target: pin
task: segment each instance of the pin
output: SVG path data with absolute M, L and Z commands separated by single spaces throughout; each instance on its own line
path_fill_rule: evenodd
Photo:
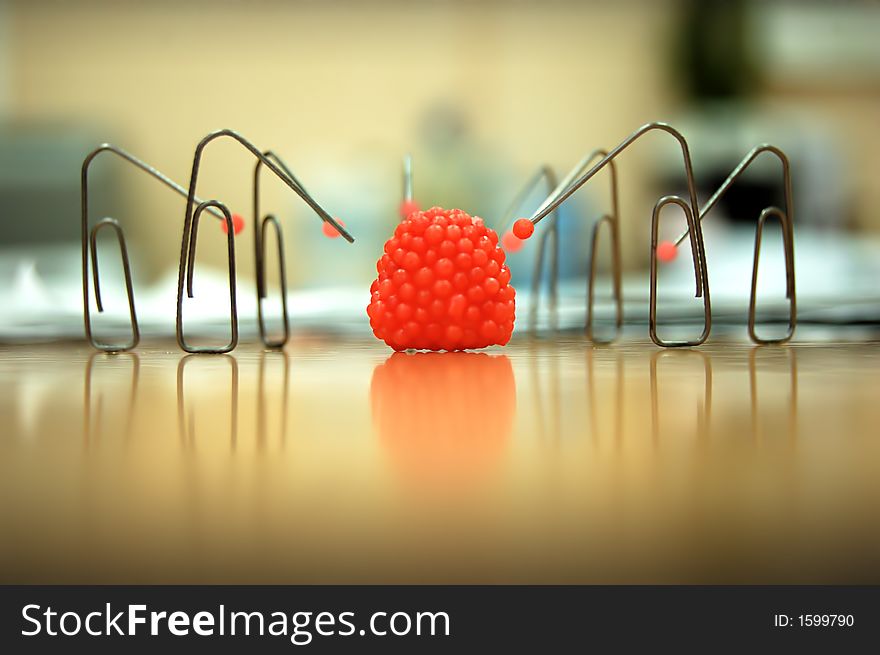
M 88 154 L 84 160 L 81 171 L 82 267 L 84 325 L 87 338 L 94 348 L 107 352 L 120 352 L 133 349 L 139 344 L 140 332 L 135 306 L 130 262 L 123 229 L 115 219 L 107 217 L 101 220 L 89 231 L 88 173 L 94 160 L 103 153 L 111 153 L 146 173 L 183 197 L 187 197 L 187 190 L 159 171 L 133 155 L 118 147 L 105 143 Z M 97 237 L 99 230 L 109 228 L 116 234 L 120 249 L 129 309 L 131 338 L 127 343 L 119 344 L 101 342 L 94 336 L 91 325 L 89 293 L 89 259 L 91 263 L 96 307 L 99 312 L 104 311 L 101 293 L 97 253 Z M 209 212 L 221 220 L 225 219 L 224 214 L 212 207 Z M 194 197 L 194 201 L 201 204 L 201 199 Z
M 255 249 L 259 323 L 261 338 L 268 347 L 282 347 L 289 337 L 283 245 L 280 225 L 274 216 L 268 215 L 257 224 L 259 215 L 259 178 L 261 166 L 265 166 L 303 199 L 326 225 L 331 227 L 334 235 L 341 236 L 351 243 L 355 240 L 344 228 L 342 222 L 330 216 L 303 187 L 286 165 L 271 152 L 261 153 L 250 141 L 230 130 L 220 130 L 205 137 L 197 146 L 188 190 L 142 160 L 111 144 L 103 144 L 87 155 L 81 169 L 82 266 L 84 325 L 87 339 L 97 349 L 109 352 L 127 351 L 136 347 L 141 339 L 134 297 L 130 261 L 123 229 L 115 219 L 106 217 L 89 230 L 88 174 L 92 163 L 100 153 L 110 152 L 144 172 L 187 199 L 178 275 L 176 330 L 177 340 L 182 349 L 191 353 L 224 353 L 233 350 L 238 342 L 238 327 L 234 236 L 243 230 L 244 218 L 231 213 L 226 205 L 217 200 L 203 200 L 195 195 L 202 154 L 206 144 L 220 137 L 230 137 L 250 151 L 258 160 L 254 175 Z M 230 341 L 222 347 L 193 347 L 186 342 L 183 332 L 182 313 L 184 279 L 188 297 L 193 298 L 193 277 L 198 230 L 201 214 L 205 211 L 219 219 L 227 238 L 230 310 Z M 89 261 L 91 265 L 96 306 L 99 312 L 103 311 L 97 253 L 97 234 L 104 228 L 113 230 L 119 243 L 128 302 L 131 337 L 126 343 L 108 343 L 98 340 L 92 332 L 89 292 Z M 274 342 L 267 337 L 263 317 L 262 301 L 265 297 L 265 234 L 270 224 L 276 231 L 281 277 L 283 338 Z
M 498 224 L 498 232 L 503 235 L 501 239 L 504 250 L 510 252 L 517 252 L 523 247 L 524 241 L 532 235 L 535 226 L 527 219 L 513 220 L 524 203 L 541 183 L 545 181 L 551 193 L 557 188 L 557 180 L 554 170 L 547 164 L 538 169 L 522 188 L 506 210 Z M 530 309 L 530 323 L 534 328 L 540 299 L 540 292 L 546 254 L 549 248 L 549 305 L 552 313 L 556 310 L 558 298 L 558 265 L 559 249 L 558 220 L 554 220 L 546 231 L 542 234 L 537 251 L 532 280 L 532 303 Z
M 310 206 L 317 203 L 282 159 L 270 149 L 262 153 L 262 158 L 258 158 L 255 165 L 253 183 L 254 242 L 255 271 L 259 333 L 261 340 L 266 347 L 276 349 L 283 348 L 289 339 L 289 317 L 288 313 L 286 267 L 281 225 L 274 214 L 267 214 L 261 218 L 260 201 L 260 179 L 265 160 L 271 160 L 298 189 L 301 196 L 311 198 Z M 282 308 L 282 337 L 274 340 L 269 337 L 265 324 L 263 302 L 267 296 L 266 283 L 266 260 L 265 245 L 267 228 L 271 226 L 275 230 L 279 271 L 279 277 Z M 322 232 L 331 239 L 341 236 L 340 232 L 335 228 L 333 223 L 327 221 L 319 214 L 322 219 Z M 340 225 L 345 226 L 341 220 L 334 219 Z
M 405 218 L 414 212 L 420 211 L 420 207 L 418 203 L 414 201 L 413 196 L 412 159 L 412 155 L 408 153 L 403 157 L 402 194 L 402 201 L 399 208 L 399 215 L 401 219 Z
M 620 152 L 646 132 L 657 129 L 667 132 L 676 138 L 682 150 L 690 203 L 686 203 L 683 198 L 667 196 L 655 204 L 652 221 L 650 327 L 652 341 L 661 346 L 698 345 L 706 339 L 711 329 L 711 312 L 708 294 L 708 281 L 701 227 L 701 222 L 750 164 L 762 153 L 769 152 L 779 159 L 782 167 L 785 203 L 785 210 L 774 207 L 766 207 L 759 216 L 756 230 L 748 320 L 748 332 L 751 339 L 758 344 L 783 343 L 792 338 L 797 322 L 793 241 L 793 210 L 789 160 L 780 149 L 768 144 L 759 145 L 749 152 L 697 214 L 693 208 L 697 207 L 692 166 L 686 140 L 677 130 L 663 123 L 651 123 L 639 129 L 609 153 L 599 150 L 586 157 L 573 169 L 529 219 L 519 219 L 514 226 L 524 235 L 530 235 L 530 227 L 535 225 L 591 178 L 607 163 L 612 169 L 612 215 L 601 217 L 594 227 L 591 245 L 591 262 L 588 280 L 588 304 L 585 330 L 591 341 L 596 341 L 592 332 L 593 290 L 596 274 L 597 235 L 602 223 L 607 221 L 612 233 L 612 273 L 618 317 L 618 335 L 622 321 L 622 304 L 620 294 L 620 280 L 619 227 L 617 179 L 613 160 Z M 656 337 L 656 303 L 657 261 L 670 262 L 676 258 L 678 245 L 693 235 L 701 240 L 697 245 L 691 239 L 691 248 L 697 281 L 696 297 L 704 296 L 704 332 L 699 339 L 686 342 L 665 342 Z M 779 338 L 761 338 L 756 331 L 756 306 L 757 270 L 764 226 L 768 218 L 776 218 L 781 224 L 786 273 L 786 296 L 789 301 L 789 323 L 787 333 Z M 657 220 L 661 211 L 668 204 L 678 204 L 684 212 L 689 226 L 674 242 L 668 241 L 657 243 Z M 585 171 L 590 161 L 600 155 L 600 161 L 591 168 Z M 699 218 L 691 228 L 695 214 Z
M 232 217 L 225 205 L 216 200 L 198 203 L 195 194 L 202 157 L 205 147 L 214 140 L 225 137 L 233 139 L 247 150 L 304 200 L 323 221 L 330 224 L 348 242 L 353 243 L 354 239 L 343 226 L 327 213 L 299 184 L 248 140 L 232 130 L 225 129 L 210 133 L 199 142 L 195 151 L 188 193 L 178 273 L 176 324 L 176 335 L 179 346 L 186 352 L 220 354 L 234 350 L 238 341 L 238 323 L 236 297 L 234 241 L 232 236 L 233 228 Z M 193 282 L 198 222 L 201 212 L 213 206 L 223 213 L 228 225 L 227 243 L 228 247 L 230 302 L 230 341 L 221 347 L 196 347 L 186 341 L 183 328 L 182 312 L 185 286 L 187 297 L 193 298 Z M 261 239 L 258 247 L 261 270 L 264 266 Z M 261 223 L 261 238 L 265 231 L 266 221 Z M 273 225 L 279 235 L 280 229 L 276 220 Z
M 683 347 L 700 345 L 707 339 L 711 329 L 711 307 L 703 239 L 699 221 L 695 220 L 699 213 L 691 158 L 687 142 L 677 130 L 665 123 L 649 123 L 640 128 L 607 153 L 586 172 L 579 173 L 577 165 L 533 214 L 530 219 L 520 219 L 515 225 L 521 234 L 530 236 L 527 222 L 536 225 L 555 210 L 576 191 L 632 144 L 645 134 L 654 131 L 661 131 L 675 138 L 681 150 L 689 197 L 688 201 L 676 196 L 665 196 L 655 204 L 652 215 L 652 230 L 650 284 L 649 333 L 654 343 L 662 347 Z M 683 209 L 688 225 L 688 232 L 691 236 L 691 248 L 695 279 L 695 296 L 703 298 L 704 324 L 701 335 L 695 339 L 673 341 L 661 339 L 657 333 L 657 238 L 659 219 L 663 208 L 670 204 L 676 204 Z M 588 333 L 591 329 L 592 310 L 588 310 L 588 320 L 585 327 Z M 595 267 L 591 265 L 591 277 L 595 275 Z M 596 235 L 594 231 L 594 249 Z M 587 283 L 592 286 L 593 280 Z
M 760 344 L 785 343 L 793 337 L 797 320 L 793 238 L 793 209 L 789 159 L 782 150 L 769 144 L 762 144 L 752 149 L 734 169 L 701 209 L 699 219 L 701 223 L 719 201 L 757 157 L 766 152 L 776 156 L 780 161 L 783 179 L 785 210 L 772 206 L 765 207 L 759 215 L 756 227 L 748 318 L 748 333 L 753 342 Z M 763 338 L 758 336 L 755 329 L 756 321 L 756 301 L 758 266 L 764 226 L 768 218 L 775 218 L 779 221 L 782 234 L 786 277 L 786 297 L 789 301 L 789 320 L 786 334 L 778 338 Z M 688 237 L 689 233 L 684 231 L 674 242 L 664 242 L 658 245 L 658 256 L 662 261 L 661 248 L 668 258 L 673 259 L 678 246 Z
M 591 237 L 590 258 L 590 268 L 587 281 L 587 302 L 585 328 L 585 334 L 590 341 L 599 344 L 607 344 L 613 342 L 619 336 L 623 321 L 619 216 L 619 202 L 616 163 L 612 160 L 608 160 L 611 211 L 602 214 L 594 224 Z M 594 295 L 599 237 L 603 225 L 607 225 L 611 240 L 612 292 L 615 303 L 615 333 L 609 338 L 598 338 L 594 332 Z M 575 180 L 587 170 L 591 162 L 609 155 L 606 151 L 600 149 L 592 152 L 579 161 L 552 191 L 550 197 L 556 196 L 571 188 Z M 534 231 L 534 224 L 528 219 L 519 219 L 514 224 L 514 230 L 519 230 L 523 238 L 529 238 Z M 558 246 L 552 253 L 553 261 L 551 268 L 551 289 L 556 287 L 554 279 L 558 277 Z M 545 199 L 542 208 L 548 204 Z

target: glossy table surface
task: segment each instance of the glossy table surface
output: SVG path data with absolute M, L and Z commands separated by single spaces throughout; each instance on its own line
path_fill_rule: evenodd
M 147 344 L 132 353 L 106 356 L 80 343 L 37 346 L 0 346 L 0 581 L 7 583 L 347 583 L 351 582 L 580 583 L 879 583 L 880 564 L 880 343 L 798 343 L 780 347 L 755 347 L 743 342 L 711 342 L 699 349 L 668 351 L 635 339 L 599 349 L 572 335 L 556 339 L 516 340 L 508 347 L 479 353 L 394 355 L 378 342 L 301 338 L 279 353 L 244 345 L 228 356 L 184 356 L 170 344 Z

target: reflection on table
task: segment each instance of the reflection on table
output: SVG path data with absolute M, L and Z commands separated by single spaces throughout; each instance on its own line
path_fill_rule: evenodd
M 641 342 L 597 349 L 575 337 L 527 340 L 484 353 L 394 354 L 369 342 L 301 340 L 281 353 L 244 348 L 228 356 L 187 356 L 153 347 L 118 356 L 92 353 L 79 345 L 5 349 L 0 360 L 3 433 L 0 443 L 0 522 L 7 537 L 0 546 L 3 582 L 870 582 L 878 577 L 880 482 L 878 351 L 872 344 L 795 344 L 779 348 L 718 342 L 700 350 L 662 351 Z

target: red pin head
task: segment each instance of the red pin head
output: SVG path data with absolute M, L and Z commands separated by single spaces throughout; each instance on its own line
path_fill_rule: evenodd
M 409 199 L 402 202 L 399 207 L 399 214 L 401 218 L 406 218 L 411 214 L 415 212 L 420 211 L 420 206 L 415 200 Z
M 518 237 L 512 232 L 508 231 L 503 235 L 501 240 L 504 250 L 508 252 L 517 252 L 523 247 L 524 241 Z
M 328 238 L 334 239 L 340 236 L 340 234 L 337 230 L 330 222 L 324 221 L 322 225 L 322 230 L 324 235 Z M 340 226 L 345 227 L 345 223 L 341 219 L 333 217 Z
M 232 214 L 233 232 L 235 236 L 242 232 L 245 226 L 245 220 L 240 214 Z M 222 230 L 224 234 L 228 234 L 228 227 L 226 219 L 221 219 L 220 224 Z
M 528 218 L 520 218 L 513 224 L 513 234 L 518 238 L 522 240 L 528 239 L 534 232 L 534 224 Z
M 673 243 L 669 241 L 662 241 L 657 247 L 656 251 L 658 259 L 662 262 L 667 263 L 673 261 L 677 255 L 677 246 Z

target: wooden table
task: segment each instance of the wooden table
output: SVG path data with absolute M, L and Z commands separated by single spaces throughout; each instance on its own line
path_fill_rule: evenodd
M 518 340 L 506 348 L 466 354 L 393 354 L 375 341 L 300 339 L 279 353 L 244 344 L 230 356 L 185 356 L 170 344 L 148 344 L 131 354 L 105 355 L 80 344 L 0 347 L 0 583 L 326 583 L 332 582 L 603 583 L 879 583 L 880 564 L 880 343 L 810 343 L 758 348 L 742 342 L 713 342 L 693 351 L 663 351 L 640 341 L 596 349 L 575 336 L 551 340 Z

